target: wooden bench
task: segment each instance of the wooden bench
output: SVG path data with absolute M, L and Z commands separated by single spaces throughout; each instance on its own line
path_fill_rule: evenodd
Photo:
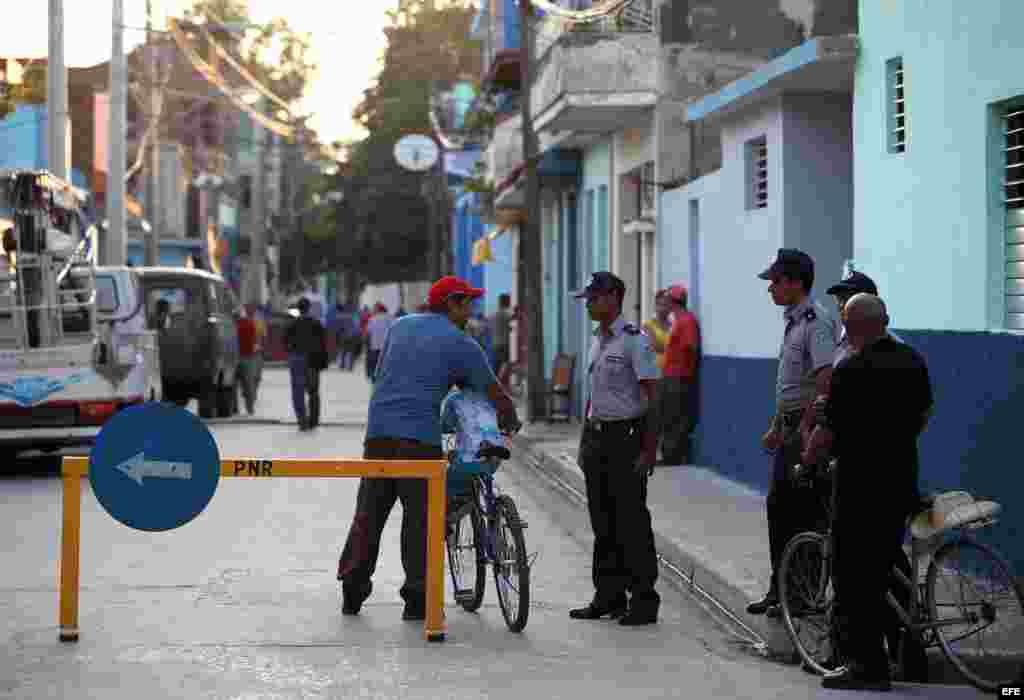
M 575 353 L 558 353 L 554 360 L 551 381 L 548 388 L 547 397 L 548 401 L 547 422 L 552 423 L 557 420 L 568 422 L 572 420 L 573 406 L 573 398 L 574 376 L 576 357 Z M 564 412 L 556 413 L 555 404 L 557 397 L 564 397 L 566 407 Z

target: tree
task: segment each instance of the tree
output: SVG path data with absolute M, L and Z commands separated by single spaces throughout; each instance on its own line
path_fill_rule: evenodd
M 345 239 L 334 247 L 339 267 L 360 271 L 369 279 L 398 281 L 416 279 L 422 275 L 423 262 L 429 251 L 429 227 L 423 224 L 431 219 L 427 204 L 419 194 L 424 175 L 407 172 L 394 162 L 393 145 L 405 134 L 430 132 L 430 95 L 435 81 L 451 81 L 480 72 L 481 52 L 479 42 L 469 38 L 475 8 L 466 0 L 439 3 L 434 0 L 403 0 L 396 11 L 389 12 L 390 24 L 384 31 L 387 42 L 380 71 L 352 115 L 368 132 L 366 139 L 343 146 L 347 157 L 346 171 L 339 174 L 333 188 L 351 186 L 351 204 L 345 211 L 345 221 L 332 219 L 324 224 L 334 227 L 334 234 Z
M 0 120 L 13 112 L 18 104 L 45 104 L 47 96 L 46 64 L 38 61 L 33 61 L 23 69 L 20 84 L 0 83 Z M 8 67 L 8 74 L 13 75 L 14 71 Z M 15 59 L 9 59 L 9 66 Z

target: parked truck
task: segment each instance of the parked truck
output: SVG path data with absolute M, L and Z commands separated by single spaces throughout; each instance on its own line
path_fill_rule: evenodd
M 46 171 L 13 170 L 0 172 L 0 234 L 3 254 L 0 258 L 0 452 L 9 456 L 25 450 L 52 451 L 59 448 L 92 444 L 102 424 L 119 410 L 160 396 L 156 340 L 146 335 L 145 327 L 131 330 L 123 324 L 132 318 L 129 276 L 97 272 L 97 230 L 83 215 L 84 193 Z

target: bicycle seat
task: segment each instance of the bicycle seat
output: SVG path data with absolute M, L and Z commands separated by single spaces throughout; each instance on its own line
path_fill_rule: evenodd
M 487 441 L 483 441 L 477 453 L 477 457 L 481 459 L 493 459 L 506 460 L 510 458 L 511 454 L 509 449 L 503 446 L 493 444 Z
M 925 540 L 951 529 L 959 527 L 979 526 L 990 523 L 1001 510 L 1001 505 L 995 501 L 977 500 L 967 492 L 953 491 L 934 496 L 930 509 L 918 513 L 911 521 L 911 533 L 916 539 Z

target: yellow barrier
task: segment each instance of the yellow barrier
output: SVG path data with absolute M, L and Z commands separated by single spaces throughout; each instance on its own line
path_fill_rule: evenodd
M 221 459 L 221 476 L 247 478 L 290 477 L 341 477 L 422 478 L 428 481 L 428 510 L 425 635 L 428 641 L 445 641 L 447 628 L 444 615 L 443 550 L 446 501 L 446 462 L 442 460 L 391 461 L 385 460 L 278 459 L 268 460 L 246 459 Z M 78 641 L 81 478 L 88 475 L 88 457 L 64 457 L 62 466 L 63 504 L 60 573 L 59 637 L 61 641 Z

